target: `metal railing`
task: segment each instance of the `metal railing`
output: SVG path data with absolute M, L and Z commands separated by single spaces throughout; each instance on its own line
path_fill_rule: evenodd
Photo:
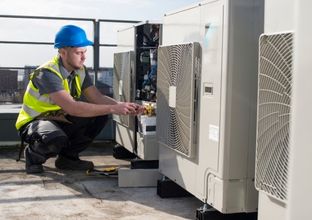
M 100 66 L 100 59 L 101 61 L 100 52 L 100 48 L 105 47 L 117 47 L 117 44 L 114 44 L 106 42 L 101 42 L 100 38 L 101 28 L 101 23 L 113 23 L 134 24 L 140 22 L 133 20 L 126 20 L 104 19 L 81 18 L 73 17 L 60 17 L 38 16 L 11 15 L 0 15 L 0 19 L 9 19 L 13 20 L 16 19 L 21 22 L 29 19 L 40 20 L 47 20 L 54 21 L 58 20 L 69 21 L 80 21 L 84 22 L 91 23 L 93 30 L 93 43 L 94 41 L 93 50 L 93 67 L 87 67 L 90 72 L 94 73 L 94 81 L 96 85 L 98 82 L 98 73 L 103 70 L 107 70 L 107 67 L 103 66 Z M 6 45 L 4 44 L 11 45 L 53 45 L 55 42 L 41 41 L 7 40 L 8 39 L 3 40 L 0 35 L 0 45 Z M 24 72 L 29 71 L 29 67 L 16 65 L 17 66 L 3 66 L 3 63 L 0 67 L 0 70 L 24 70 Z M 37 66 L 42 63 L 29 65 L 31 66 Z M 0 80 L 5 80 L 0 74 Z
M 126 20 L 106 19 L 95 19 L 87 18 L 65 17 L 60 17 L 38 16 L 33 16 L 11 15 L 0 15 L 0 18 L 17 19 L 30 19 L 53 20 L 62 20 L 81 21 L 92 22 L 93 24 L 93 43 L 94 41 L 93 50 L 93 69 L 95 73 L 95 80 L 97 80 L 97 73 L 100 68 L 100 55 L 99 50 L 100 52 L 100 47 L 115 47 L 118 45 L 114 44 L 104 43 L 100 43 L 100 23 L 137 23 L 141 21 L 130 20 Z M 23 41 L 2 41 L 0 38 L 0 44 L 24 44 L 32 45 L 30 44 L 41 45 L 52 45 L 55 43 L 51 42 L 45 42 Z M 23 69 L 23 67 L 20 67 L 17 66 L 13 67 L 0 67 L 2 69 Z

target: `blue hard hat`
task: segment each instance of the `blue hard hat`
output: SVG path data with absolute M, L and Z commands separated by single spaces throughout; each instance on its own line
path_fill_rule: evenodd
M 73 25 L 65 25 L 59 30 L 55 37 L 54 46 L 55 48 L 72 47 L 83 47 L 91 45 L 93 45 L 93 42 L 87 39 L 87 37 L 85 31 L 81 28 L 77 26 Z

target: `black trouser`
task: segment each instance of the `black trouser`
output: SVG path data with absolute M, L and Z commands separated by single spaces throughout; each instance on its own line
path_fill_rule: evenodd
M 80 152 L 87 148 L 87 147 L 101 131 L 107 121 L 108 117 L 104 116 L 92 117 L 93 118 L 67 116 L 67 119 L 73 124 L 56 121 L 44 120 L 35 120 L 29 123 L 20 129 L 20 134 L 24 141 L 29 144 L 29 152 L 34 163 L 42 164 L 49 158 L 59 154 L 69 158 L 77 159 Z

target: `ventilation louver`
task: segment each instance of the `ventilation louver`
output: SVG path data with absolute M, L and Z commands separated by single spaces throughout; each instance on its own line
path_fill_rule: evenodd
M 289 127 L 291 107 L 292 78 L 293 64 L 293 33 L 281 33 L 272 35 L 261 35 L 260 40 L 259 51 L 260 49 L 259 60 L 258 109 L 257 128 L 256 168 L 256 185 L 257 189 L 263 191 L 273 197 L 281 201 L 286 202 L 287 196 L 287 183 L 289 156 Z
M 193 157 L 195 151 L 196 131 L 197 101 L 197 92 L 199 89 L 200 52 L 200 47 L 199 43 L 190 43 L 186 44 L 159 47 L 158 55 L 157 103 L 157 135 L 159 143 L 160 143 L 188 157 Z
M 117 53 L 114 54 L 114 68 L 113 91 L 113 95 L 114 97 L 117 101 L 128 102 L 134 101 L 132 99 L 132 94 L 133 76 L 132 72 L 134 67 L 133 68 L 134 62 L 134 54 L 131 50 L 127 52 Z M 135 116 L 123 115 L 114 115 L 114 119 L 122 124 L 127 127 L 131 127 L 132 126 L 131 119 Z

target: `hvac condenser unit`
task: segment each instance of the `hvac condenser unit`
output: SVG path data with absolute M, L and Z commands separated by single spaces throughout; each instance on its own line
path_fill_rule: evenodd
M 158 52 L 157 111 L 157 137 L 159 145 L 159 162 L 160 172 L 206 203 L 223 213 L 252 212 L 257 211 L 257 192 L 254 185 L 256 134 L 257 72 L 258 39 L 263 30 L 263 1 L 255 0 L 209 0 L 165 15 L 163 19 L 163 43 Z
M 257 134 L 255 184 L 259 194 L 258 220 L 275 219 L 286 219 L 286 209 L 288 197 L 289 147 L 290 129 L 292 98 L 293 59 L 294 19 L 295 15 L 293 10 L 295 5 L 293 0 L 286 1 L 278 0 L 267 0 L 265 3 L 265 21 L 264 32 L 259 39 L 258 99 L 257 110 Z M 285 18 L 284 14 L 288 14 Z
M 136 102 L 141 104 L 148 103 L 154 107 L 156 103 L 157 54 L 158 44 L 160 43 L 161 29 L 161 25 L 157 22 L 146 21 L 137 24 L 125 29 L 118 31 L 117 38 L 117 51 L 119 52 L 114 54 L 114 98 L 119 101 Z M 158 147 L 156 143 L 156 123 L 155 116 L 144 116 L 136 118 L 135 116 L 121 116 L 115 115 L 114 119 L 116 123 L 116 142 L 123 147 L 132 153 L 136 154 L 140 158 L 146 160 L 158 160 Z
M 134 85 L 134 64 L 135 60 L 133 51 L 129 51 L 127 52 L 114 53 L 114 67 L 113 90 L 113 95 L 114 99 L 118 101 L 129 102 L 134 102 L 134 93 L 133 89 Z M 130 115 L 113 115 L 113 119 L 115 120 L 116 124 L 116 142 L 124 146 L 134 146 L 135 124 L 135 117 Z
M 293 59 L 293 33 L 279 33 L 277 34 L 264 34 L 260 37 L 259 44 L 259 69 L 258 102 L 257 133 L 256 168 L 256 185 L 257 189 L 262 191 L 274 198 L 285 203 L 287 198 L 287 184 L 289 148 L 289 132 L 291 105 L 292 77 Z

